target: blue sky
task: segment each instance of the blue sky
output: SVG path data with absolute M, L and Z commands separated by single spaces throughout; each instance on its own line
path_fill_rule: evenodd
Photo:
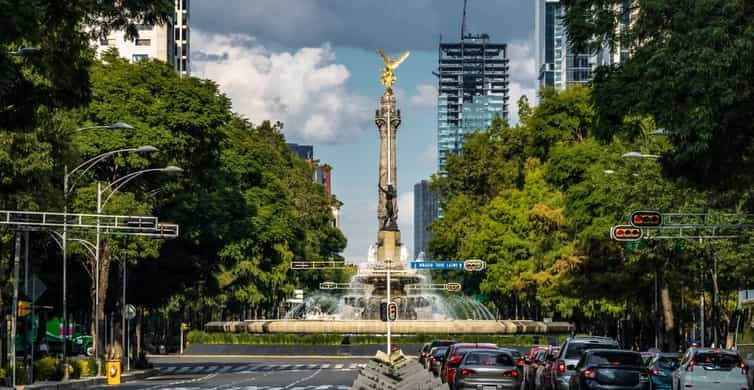
M 213 79 L 233 101 L 234 109 L 257 123 L 265 119 L 283 121 L 287 141 L 314 145 L 316 158 L 333 166 L 333 193 L 345 203 L 341 213 L 341 225 L 349 243 L 344 255 L 349 259 L 364 260 L 369 246 L 376 238 L 376 221 L 378 138 L 373 116 L 383 89 L 378 80 L 382 61 L 374 49 L 383 48 L 393 56 L 410 49 L 413 54 L 398 68 L 395 88 L 402 115 L 397 144 L 398 152 L 399 225 L 410 254 L 413 248 L 413 185 L 436 171 L 436 79 L 431 73 L 437 66 L 437 47 L 441 33 L 444 40 L 458 40 L 463 0 L 253 0 L 194 0 L 191 4 L 193 75 Z M 469 0 L 467 26 L 472 33 L 486 32 L 496 41 L 508 43 L 511 62 L 511 108 L 515 116 L 515 100 L 524 93 L 532 100 L 536 83 L 534 66 L 534 4 L 532 0 Z

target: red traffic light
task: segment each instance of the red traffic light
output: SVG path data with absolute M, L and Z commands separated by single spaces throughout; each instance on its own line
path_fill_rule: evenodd
M 632 226 L 637 227 L 660 227 L 663 223 L 663 218 L 661 213 L 652 211 L 638 211 L 631 214 L 630 218 L 630 222 Z
M 628 225 L 619 225 L 615 226 L 611 229 L 611 233 L 612 238 L 618 241 L 636 241 L 642 239 L 642 230 L 636 227 Z
M 390 302 L 387 307 L 388 309 L 388 320 L 391 321 L 396 321 L 397 319 L 397 312 L 398 308 L 396 303 Z

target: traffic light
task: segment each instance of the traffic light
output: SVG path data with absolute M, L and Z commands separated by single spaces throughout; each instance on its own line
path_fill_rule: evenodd
M 619 225 L 611 228 L 611 234 L 612 238 L 618 241 L 639 241 L 642 237 L 642 230 L 636 227 L 628 225 Z
M 181 330 L 185 331 L 189 329 L 189 325 L 186 323 L 181 323 Z
M 380 317 L 381 321 L 385 322 L 388 321 L 388 303 L 384 302 L 380 304 Z
M 388 306 L 388 317 L 389 321 L 396 321 L 397 319 L 397 314 L 398 308 L 396 303 L 389 303 Z
M 486 263 L 483 260 L 475 259 L 464 260 L 464 270 L 472 272 L 481 271 L 486 267 Z
M 638 211 L 632 213 L 630 217 L 630 222 L 632 226 L 637 227 L 660 227 L 663 223 L 663 218 L 661 213 L 653 211 Z
M 448 282 L 450 283 L 446 283 L 445 288 L 447 291 L 452 292 L 456 292 L 461 290 L 461 284 L 453 282 Z
M 17 316 L 19 317 L 23 317 L 28 315 L 31 314 L 31 302 L 19 300 L 17 306 L 18 311 Z

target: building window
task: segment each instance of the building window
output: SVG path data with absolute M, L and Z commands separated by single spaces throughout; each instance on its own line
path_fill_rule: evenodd
M 188 56 L 188 45 L 185 44 L 181 46 L 182 52 L 182 56 L 184 56 L 184 57 Z
M 136 42 L 136 46 L 150 46 L 151 44 L 151 39 L 137 39 Z
M 148 55 L 144 54 L 134 54 L 132 57 L 132 62 L 138 62 L 147 60 L 149 58 Z
M 174 35 L 175 41 L 180 41 L 180 27 L 178 27 L 176 26 L 174 30 Z
M 181 59 L 181 71 L 187 71 L 187 61 L 184 57 L 184 59 Z

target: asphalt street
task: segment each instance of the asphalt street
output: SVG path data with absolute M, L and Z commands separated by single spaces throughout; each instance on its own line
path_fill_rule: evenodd
M 150 358 L 159 374 L 139 381 L 126 383 L 120 386 L 121 389 L 206 390 L 212 389 L 223 390 L 335 390 L 349 389 L 359 372 L 359 368 L 367 362 L 367 358 L 317 356 L 319 357 L 229 357 L 225 356 L 211 357 L 177 357 L 166 356 Z M 107 385 L 95 388 L 108 389 Z

